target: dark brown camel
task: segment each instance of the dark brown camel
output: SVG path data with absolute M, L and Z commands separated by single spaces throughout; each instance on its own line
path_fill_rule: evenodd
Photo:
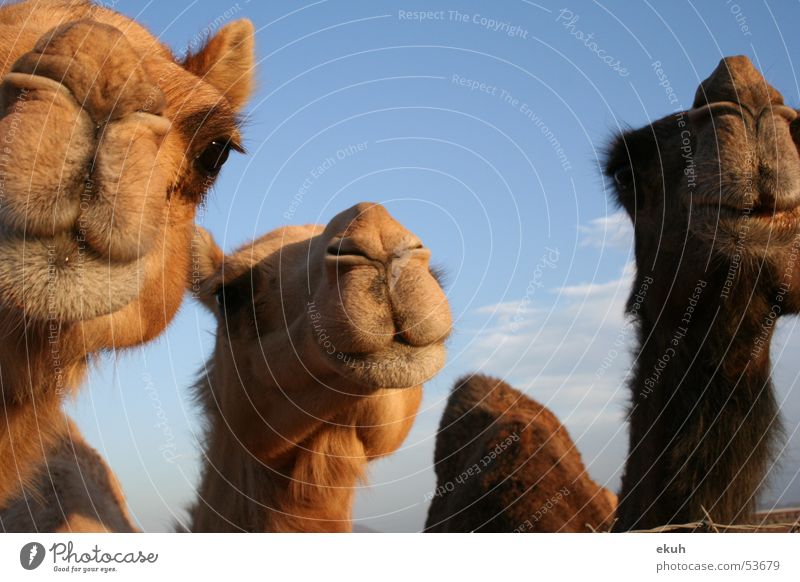
M 499 380 L 477 375 L 458 381 L 447 403 L 437 437 L 435 453 L 437 484 L 427 518 L 426 532 L 580 532 L 609 530 L 616 503 L 616 497 L 605 488 L 600 487 L 588 476 L 579 454 L 567 431 L 548 409 Z
M 636 322 L 639 343 L 630 382 L 629 451 L 623 477 L 615 529 L 622 531 L 695 521 L 709 515 L 719 523 L 737 523 L 749 519 L 780 435 L 779 412 L 771 382 L 769 348 L 776 318 L 800 309 L 798 260 L 800 204 L 800 164 L 796 144 L 797 115 L 744 56 L 723 59 L 713 74 L 698 87 L 692 109 L 657 120 L 644 128 L 619 135 L 610 149 L 605 172 L 615 183 L 617 199 L 634 221 L 637 272 L 627 309 Z

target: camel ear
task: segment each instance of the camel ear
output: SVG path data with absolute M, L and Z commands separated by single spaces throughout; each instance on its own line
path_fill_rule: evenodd
M 214 313 L 217 313 L 215 294 L 221 280 L 220 272 L 224 259 L 224 253 L 216 243 L 211 234 L 203 228 L 197 226 L 192 241 L 192 266 L 189 284 L 191 295 L 199 301 Z
M 254 44 L 254 26 L 248 19 L 241 19 L 226 25 L 214 36 L 210 38 L 198 52 L 187 56 L 183 64 L 184 68 L 200 77 L 223 93 L 233 108 L 238 111 L 242 108 L 252 92 L 254 80 L 255 51 Z

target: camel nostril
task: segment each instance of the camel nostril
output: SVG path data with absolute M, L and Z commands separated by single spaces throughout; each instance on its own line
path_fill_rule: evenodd
M 401 248 L 395 251 L 395 256 L 402 256 L 408 253 L 415 251 L 424 249 L 424 245 L 419 241 L 409 244 Z
M 344 256 L 349 255 L 367 258 L 371 258 L 364 249 L 360 247 L 350 239 L 345 238 L 341 239 L 335 240 L 326 248 L 326 254 L 334 256 Z
M 325 261 L 330 264 L 334 264 L 338 267 L 342 267 L 364 265 L 377 265 L 381 262 L 372 256 L 372 254 L 361 245 L 349 238 L 336 238 L 327 246 Z
M 393 337 L 395 343 L 408 346 L 412 346 L 412 344 L 408 338 L 408 330 L 402 330 L 396 332 Z
M 771 113 L 771 114 L 780 116 L 790 123 L 797 121 L 798 117 L 798 111 L 790 107 L 783 105 L 776 105 L 772 104 L 765 109 Z
M 794 143 L 796 148 L 800 148 L 800 117 L 798 117 L 789 123 L 790 134 Z

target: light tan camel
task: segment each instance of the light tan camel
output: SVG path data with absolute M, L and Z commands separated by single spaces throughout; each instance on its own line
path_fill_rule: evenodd
M 200 297 L 218 318 L 216 348 L 196 388 L 207 424 L 202 478 L 187 529 L 200 532 L 247 531 L 349 531 L 354 487 L 363 476 L 368 462 L 397 450 L 411 428 L 422 394 L 421 384 L 439 371 L 445 360 L 444 342 L 451 329 L 449 305 L 429 266 L 429 251 L 379 205 L 361 204 L 336 216 L 327 226 L 299 226 L 277 229 L 225 258 L 204 230 L 198 240 L 199 271 L 204 274 Z M 69 495 L 61 498 L 43 473 L 37 486 L 46 499 L 26 514 L 27 506 L 17 503 L 15 515 L 0 512 L 0 520 L 9 531 L 31 530 L 32 524 L 59 524 L 56 529 L 82 531 L 132 527 L 107 467 L 100 479 L 83 477 L 70 446 L 59 448 L 58 462 L 71 467 Z
M 550 410 L 499 380 L 475 374 L 457 382 L 447 404 L 437 436 L 435 454 L 437 488 L 433 493 L 426 526 L 428 532 L 574 532 L 607 531 L 611 525 L 616 505 L 615 495 L 594 482 L 587 473 L 579 453 L 565 428 Z
M 253 26 L 247 21 L 232 22 L 182 63 L 142 27 L 122 15 L 87 2 L 39 0 L 0 7 L 0 53 L 4 60 L 0 90 L 0 275 L 0 483 L 0 508 L 38 471 L 43 455 L 69 428 L 60 408 L 61 398 L 79 386 L 92 355 L 99 351 L 137 345 L 158 335 L 177 312 L 192 268 L 191 243 L 195 211 L 231 149 L 241 149 L 236 117 L 252 88 Z
M 380 205 L 362 203 L 338 215 L 325 226 L 284 227 L 268 234 L 223 260 L 220 253 L 207 253 L 218 272 L 203 284 L 204 301 L 218 313 L 216 349 L 196 389 L 207 420 L 205 462 L 198 497 L 191 510 L 190 531 L 350 531 L 354 487 L 363 476 L 367 462 L 395 451 L 410 431 L 422 394 L 421 385 L 440 370 L 445 360 L 444 342 L 451 330 L 451 317 L 447 299 L 429 267 L 430 251 Z

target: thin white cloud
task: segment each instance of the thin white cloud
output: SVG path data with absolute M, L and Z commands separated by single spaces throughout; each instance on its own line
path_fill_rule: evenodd
M 582 237 L 580 245 L 586 247 L 626 249 L 630 249 L 633 238 L 633 228 L 629 217 L 625 211 L 620 210 L 611 214 L 590 220 L 588 225 L 581 225 L 577 228 Z

